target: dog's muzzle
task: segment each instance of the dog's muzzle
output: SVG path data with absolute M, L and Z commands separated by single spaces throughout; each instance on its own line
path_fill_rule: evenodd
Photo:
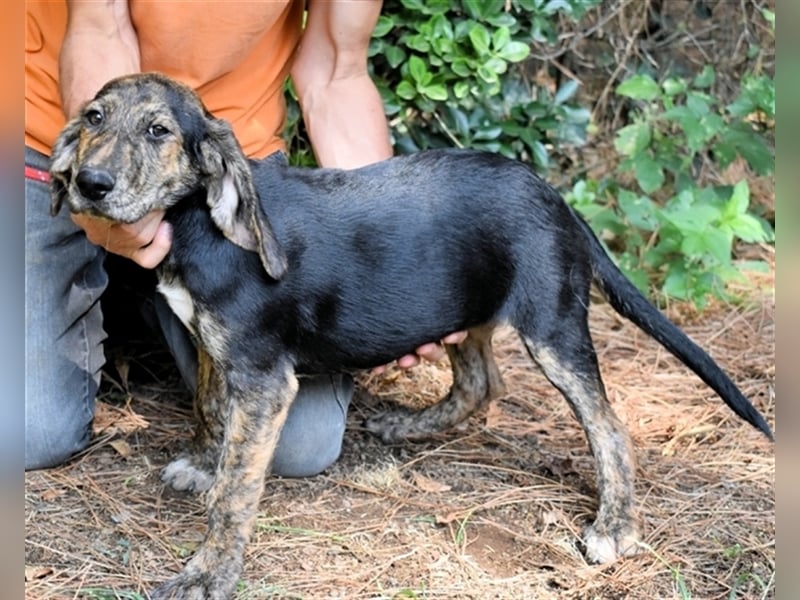
M 84 167 L 78 173 L 76 177 L 75 182 L 82 196 L 88 200 L 93 201 L 101 201 L 114 188 L 116 181 L 113 175 L 105 169 L 101 169 L 89 167 Z

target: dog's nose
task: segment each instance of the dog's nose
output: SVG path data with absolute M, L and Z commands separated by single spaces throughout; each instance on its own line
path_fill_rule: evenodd
M 76 184 L 81 194 L 87 199 L 93 201 L 102 200 L 106 195 L 110 191 L 114 188 L 115 182 L 113 175 L 106 170 L 97 168 L 85 167 L 80 170 L 76 177 Z

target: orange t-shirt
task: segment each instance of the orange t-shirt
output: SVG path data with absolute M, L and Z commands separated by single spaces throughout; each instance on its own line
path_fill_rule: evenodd
M 129 0 L 132 23 L 138 33 L 142 72 L 159 71 L 194 87 L 211 113 L 230 122 L 247 156 L 263 157 L 285 146 L 281 137 L 285 116 L 283 85 L 288 76 L 292 57 L 300 39 L 304 6 L 304 0 L 236 1 L 163 1 Z M 26 145 L 48 154 L 66 119 L 61 108 L 58 80 L 58 57 L 67 24 L 67 9 L 65 0 L 28 0 L 26 4 L 25 65 Z

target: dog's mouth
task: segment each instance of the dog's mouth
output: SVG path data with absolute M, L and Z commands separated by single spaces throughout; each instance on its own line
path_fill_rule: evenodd
M 119 223 L 129 224 L 141 220 L 149 211 L 141 197 L 128 196 L 115 189 L 101 195 L 95 193 L 88 197 L 81 190 L 74 180 L 70 182 L 66 202 L 69 209 L 73 214 L 81 214 Z

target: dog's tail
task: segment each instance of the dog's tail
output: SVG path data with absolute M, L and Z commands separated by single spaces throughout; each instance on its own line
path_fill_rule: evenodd
M 765 419 L 707 353 L 696 344 L 643 296 L 639 291 L 614 264 L 587 223 L 576 214 L 576 219 L 585 232 L 590 248 L 594 280 L 614 309 L 663 345 L 666 349 L 687 366 L 715 391 L 734 412 L 753 426 L 763 432 L 770 440 L 774 440 L 773 434 Z

